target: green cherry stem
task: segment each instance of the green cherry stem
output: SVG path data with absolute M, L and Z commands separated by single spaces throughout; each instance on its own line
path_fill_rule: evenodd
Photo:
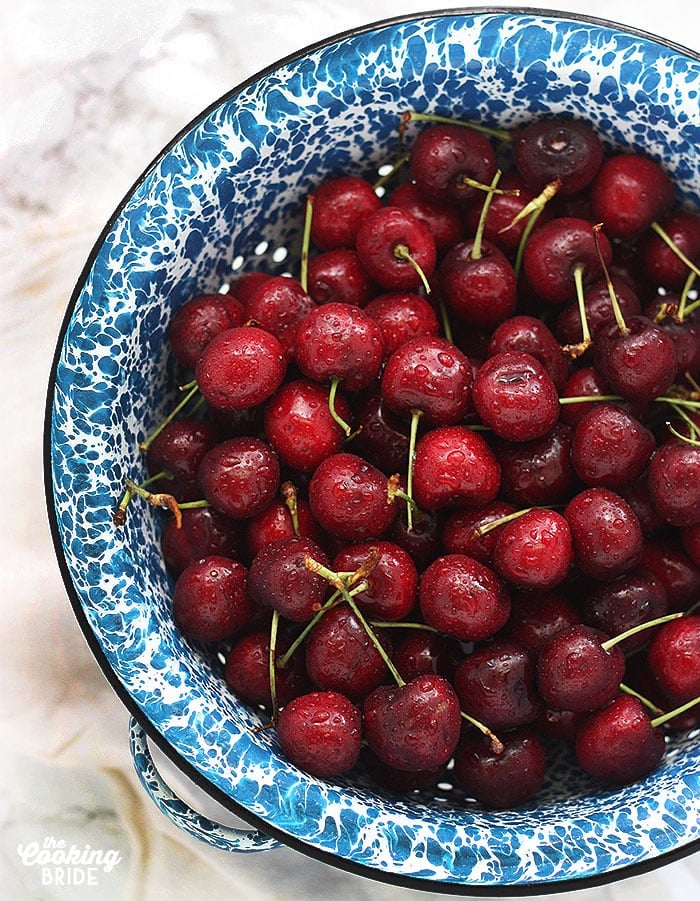
M 149 436 L 138 445 L 141 452 L 147 452 L 150 446 L 155 439 L 162 431 L 182 410 L 197 393 L 199 390 L 196 380 L 192 380 L 178 389 L 184 393 L 184 397 Z
M 684 713 L 700 703 L 700 696 L 699 696 L 670 711 L 662 714 L 651 720 L 651 725 L 655 728 Z
M 412 531 L 413 527 L 413 476 L 415 460 L 415 451 L 419 422 L 423 411 L 415 409 L 412 412 L 409 437 L 408 459 L 407 482 L 407 489 L 406 493 L 409 501 L 407 504 L 407 531 Z
M 301 252 L 300 261 L 300 277 L 299 282 L 304 292 L 308 292 L 308 271 L 311 225 L 313 209 L 313 195 L 308 195 L 306 200 Z
M 445 339 L 451 343 L 454 343 L 453 338 L 453 333 L 449 319 L 447 307 L 444 301 L 440 299 L 439 305 L 439 309 L 442 328 Z
M 341 379 L 336 376 L 331 379 L 328 402 L 330 414 L 348 437 L 352 434 L 351 426 L 338 414 L 335 408 L 335 400 Z
M 505 129 L 500 129 L 464 120 L 458 120 L 447 116 L 443 116 L 436 114 L 422 113 L 410 110 L 401 114 L 401 123 L 404 127 L 413 121 L 420 121 L 463 126 L 474 130 L 502 141 L 509 142 L 513 141 L 513 134 Z
M 352 594 L 346 589 L 342 589 L 342 593 L 345 600 L 349 605 L 368 636 L 374 645 L 395 681 L 399 687 L 405 685 L 406 683 L 390 659 L 386 651 L 378 637 L 361 612 Z
M 497 170 L 492 180 L 490 187 L 491 189 L 484 200 L 470 254 L 470 258 L 473 260 L 481 259 L 482 253 L 482 244 L 488 212 L 499 181 L 501 176 L 501 170 Z
M 518 277 L 520 273 L 525 246 L 548 200 L 556 194 L 561 184 L 558 179 L 543 188 L 542 192 L 520 211 L 503 231 L 513 226 L 525 216 L 529 217 L 522 234 L 518 246 L 514 263 L 514 271 Z
M 566 345 L 562 347 L 563 352 L 572 359 L 576 359 L 582 355 L 590 346 L 592 342 L 585 307 L 585 303 L 583 279 L 584 267 L 579 263 L 574 269 L 573 276 L 575 287 L 582 332 L 582 339 L 579 343 Z
M 612 647 L 628 638 L 638 634 L 643 631 L 663 624 L 679 618 L 686 614 L 683 612 L 677 612 L 653 619 L 639 624 L 613 637 L 601 642 L 601 647 L 606 651 Z
M 387 166 L 380 169 L 380 177 L 374 182 L 373 187 L 375 191 L 383 186 L 392 179 L 395 174 L 408 162 L 409 158 L 408 154 L 399 154 L 393 164 L 387 164 Z
M 505 515 L 489 522 L 483 524 L 475 528 L 472 533 L 475 539 L 481 537 L 496 528 L 507 523 L 517 519 L 534 509 L 549 509 L 547 508 L 538 508 L 532 507 L 524 508 L 513 513 Z
M 164 470 L 148 478 L 137 486 L 132 480 L 126 480 L 126 489 L 112 517 L 114 525 L 119 526 L 124 524 L 126 517 L 126 510 L 131 501 L 136 494 L 147 489 L 147 486 L 160 479 L 173 479 L 172 473 Z
M 682 289 L 676 316 L 678 322 L 682 323 L 687 315 L 700 304 L 700 299 L 693 304 L 688 304 L 688 296 L 695 283 L 696 277 L 695 272 L 691 271 L 688 275 Z
M 158 508 L 170 510 L 175 517 L 177 528 L 181 528 L 182 523 L 181 506 L 173 495 L 165 493 L 157 493 L 149 491 L 141 485 L 137 484 L 130 479 L 126 479 L 127 491 L 131 491 L 131 496 L 137 495 L 141 497 L 150 505 Z
M 664 713 L 662 709 L 660 708 L 647 698 L 624 683 L 620 683 L 619 688 L 622 692 L 636 698 L 638 700 L 648 709 L 653 713 L 659 715 Z
M 597 255 L 603 272 L 611 302 L 614 316 L 620 332 L 624 335 L 628 334 L 629 330 L 626 325 L 612 281 L 601 251 L 598 235 L 602 228 L 602 223 L 593 225 L 593 236 Z
M 427 294 L 431 294 L 431 288 L 428 280 L 422 268 L 413 257 L 408 246 L 402 243 L 397 243 L 393 249 L 393 254 L 397 259 L 406 261 L 414 268 L 420 279 Z
M 286 480 L 281 487 L 281 493 L 291 518 L 293 530 L 296 536 L 300 536 L 300 531 L 298 513 L 298 502 L 296 489 L 292 482 Z
M 268 667 L 271 698 L 272 702 L 271 721 L 274 725 L 277 721 L 278 711 L 276 684 L 276 656 L 277 640 L 279 620 L 279 611 L 273 610 L 270 627 L 270 633 L 268 663 Z

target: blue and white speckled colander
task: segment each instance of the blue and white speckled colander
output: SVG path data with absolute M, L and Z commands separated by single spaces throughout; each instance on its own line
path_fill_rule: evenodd
M 665 162 L 688 203 L 700 208 L 700 55 L 607 22 L 533 10 L 470 9 L 429 14 L 376 24 L 310 47 L 254 77 L 211 106 L 169 144 L 138 181 L 100 235 L 72 297 L 58 343 L 48 399 L 45 440 L 48 507 L 58 556 L 75 611 L 98 661 L 132 715 L 132 750 L 144 785 L 164 811 L 191 832 L 229 850 L 266 849 L 280 841 L 327 862 L 383 880 L 443 892 L 509 894 L 550 891 L 613 879 L 661 864 L 700 848 L 700 737 L 675 737 L 664 764 L 644 782 L 617 790 L 600 790 L 563 757 L 553 765 L 537 802 L 513 812 L 493 813 L 445 799 L 392 797 L 350 778 L 327 782 L 304 774 L 281 758 L 273 731 L 252 732 L 259 715 L 227 692 L 219 668 L 175 630 L 170 611 L 170 583 L 159 551 L 159 515 L 144 504 L 132 504 L 125 527 L 115 530 L 111 516 L 125 477 L 145 472 L 136 446 L 171 406 L 176 388 L 164 336 L 173 311 L 192 294 L 217 290 L 242 262 L 277 266 L 280 247 L 298 255 L 303 196 L 327 174 L 373 172 L 393 154 L 398 113 L 409 108 L 510 126 L 544 113 L 564 113 L 590 120 L 611 144 L 639 148 Z M 251 832 L 236 833 L 204 820 L 167 791 L 149 758 L 146 734 L 212 796 L 251 823 Z

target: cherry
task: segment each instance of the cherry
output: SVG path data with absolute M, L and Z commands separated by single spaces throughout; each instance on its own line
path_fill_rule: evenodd
M 676 251 L 680 251 L 685 257 L 695 262 L 700 256 L 700 216 L 681 210 L 658 224 L 665 237 L 673 244 L 672 248 L 658 232 L 652 231 L 645 236 L 641 249 L 644 271 L 653 284 L 662 286 L 670 291 L 681 291 L 690 272 L 687 265 Z
M 609 237 L 622 240 L 632 240 L 642 235 L 656 218 L 663 217 L 673 203 L 675 194 L 673 183 L 660 165 L 650 158 L 634 153 L 618 153 L 607 159 L 602 165 L 591 187 L 591 201 L 596 220 L 603 222 Z
M 521 176 L 515 171 L 504 173 L 497 184 L 503 193 L 493 194 L 484 222 L 483 237 L 497 247 L 508 256 L 515 254 L 518 249 L 528 222 L 527 206 L 535 199 L 535 194 L 527 188 Z M 476 197 L 464 210 L 464 221 L 468 233 L 473 234 L 477 232 L 483 209 L 483 199 Z M 537 221 L 541 224 L 549 218 L 548 207 L 543 207 Z M 455 239 L 454 244 L 460 239 Z
M 389 475 L 405 470 L 408 462 L 409 437 L 407 424 L 389 410 L 380 391 L 372 393 L 365 401 L 357 415 L 357 433 L 354 439 L 354 449 L 368 461 Z
M 618 489 L 618 492 L 633 510 L 639 520 L 641 529 L 645 539 L 659 531 L 664 525 L 663 520 L 654 506 L 648 490 L 648 470 L 639 478 Z
M 175 518 L 170 519 L 164 524 L 161 536 L 161 548 L 166 565 L 171 573 L 177 577 L 190 563 L 208 556 L 222 556 L 239 561 L 243 555 L 243 542 L 239 524 L 208 506 L 182 510 L 180 526 Z
M 220 512 L 235 519 L 244 519 L 260 513 L 273 501 L 279 486 L 280 470 L 277 456 L 268 444 L 257 438 L 241 436 L 221 442 L 207 452 L 202 459 L 198 471 L 199 486 L 206 500 Z
M 266 631 L 255 631 L 238 638 L 227 653 L 224 671 L 224 678 L 229 689 L 244 701 L 250 704 L 262 706 L 269 710 L 288 704 L 294 698 L 313 689 L 306 673 L 302 654 L 294 653 L 285 667 L 275 666 L 275 682 L 276 706 L 272 699 L 270 681 L 270 631 Z M 283 654 L 290 646 L 289 639 L 279 635 L 276 645 L 277 656 Z
M 273 276 L 269 273 L 264 271 L 254 270 L 239 274 L 231 283 L 227 297 L 234 298 L 243 305 L 244 310 L 246 310 L 250 299 L 259 286 L 265 281 Z
M 492 637 L 506 624 L 510 610 L 510 599 L 504 585 L 492 570 L 470 557 L 460 554 L 449 554 L 437 559 L 427 567 L 421 578 L 419 589 L 419 605 L 425 621 L 439 631 L 462 641 L 477 641 Z
M 540 438 L 515 444 L 501 440 L 492 441 L 492 446 L 501 468 L 501 479 L 500 496 L 508 501 L 521 506 L 546 506 L 562 502 L 570 497 L 576 485 L 576 474 L 571 462 L 572 430 L 564 424 L 558 421 L 549 433 Z
M 330 302 L 346 303 L 363 308 L 375 294 L 376 289 L 361 263 L 354 248 L 336 248 L 309 258 L 307 277 L 309 294 L 315 303 L 320 305 Z
M 324 599 L 328 585 L 324 578 L 309 570 L 304 563 L 308 556 L 325 566 L 329 561 L 318 544 L 311 539 L 303 536 L 293 536 L 280 539 L 264 546 L 253 559 L 249 571 L 249 590 L 252 597 L 259 605 L 275 610 L 287 619 L 296 622 L 308 622 Z
M 405 629 L 406 635 L 400 640 L 395 649 L 393 661 L 402 678 L 408 682 L 420 675 L 437 674 L 447 679 L 453 684 L 454 672 L 463 655 L 459 642 L 438 633 L 421 629 Z
M 544 645 L 552 636 L 566 628 L 581 622 L 581 614 L 577 606 L 561 591 L 535 591 L 513 590 L 511 594 L 511 613 L 505 628 L 499 633 L 499 637 L 511 639 L 521 643 L 533 652 L 538 653 Z
M 494 543 L 502 525 L 498 525 L 482 532 L 482 528 L 493 522 L 497 522 L 515 512 L 517 508 L 511 504 L 497 499 L 482 506 L 459 509 L 450 514 L 443 525 L 442 540 L 445 551 L 449 554 L 465 554 L 472 557 L 487 566 L 492 567 Z
M 186 417 L 168 422 L 148 444 L 146 459 L 147 471 L 151 477 L 164 473 L 168 474 L 163 478 L 158 479 L 150 486 L 157 491 L 164 491 L 174 496 L 181 502 L 189 502 L 198 499 L 201 495 L 198 483 L 198 469 L 205 454 L 217 444 L 219 438 L 217 429 L 209 422 L 191 417 Z
M 591 337 L 594 341 L 602 327 L 607 326 L 615 321 L 613 306 L 611 302 L 609 287 L 604 278 L 588 286 L 583 293 L 583 300 L 585 317 Z M 555 333 L 559 341 L 565 345 L 577 345 L 584 337 L 580 310 L 578 303 L 571 303 L 558 314 L 555 326 Z M 620 310 L 625 319 L 641 313 L 641 305 L 638 297 L 628 283 L 618 277 L 612 277 L 611 279 Z
M 396 516 L 391 526 L 388 534 L 390 539 L 409 553 L 419 571 L 425 569 L 443 551 L 440 539 L 441 520 L 435 512 L 421 510 L 419 515 L 413 517 L 410 530 L 408 526 L 407 516 L 401 515 Z
M 662 759 L 665 749 L 663 730 L 654 728 L 642 704 L 637 698 L 621 693 L 606 707 L 593 713 L 581 724 L 576 737 L 575 748 L 577 760 L 584 770 L 597 779 L 607 784 L 622 785 L 643 779 L 653 771 Z
M 411 177 L 417 188 L 426 198 L 439 203 L 466 203 L 473 199 L 478 189 L 470 185 L 468 179 L 485 185 L 490 183 L 496 173 L 496 155 L 489 139 L 477 131 L 470 128 L 451 124 L 436 124 L 423 129 L 416 138 L 412 147 L 409 161 Z
M 468 797 L 473 798 L 488 809 L 497 810 L 518 807 L 528 802 L 541 788 L 545 778 L 546 760 L 544 746 L 534 731 L 529 728 L 521 728 L 504 737 L 502 752 L 495 753 L 488 740 L 476 733 L 471 733 L 463 738 L 456 749 L 453 775 L 456 786 L 463 790 Z
M 313 195 L 313 214 L 311 220 L 311 239 L 320 250 L 328 250 L 336 248 L 353 248 L 358 229 L 367 217 L 380 208 L 382 203 L 371 184 L 364 179 L 354 176 L 339 176 L 327 180 L 316 188 Z
M 453 246 L 445 255 L 438 269 L 439 285 L 448 309 L 461 321 L 477 328 L 490 329 L 507 319 L 515 311 L 517 296 L 517 279 L 512 265 L 506 256 L 496 245 L 485 239 L 477 243 L 476 239 L 463 241 Z
M 420 509 L 435 510 L 461 505 L 479 507 L 489 503 L 496 498 L 500 482 L 500 468 L 496 458 L 486 441 L 479 433 L 459 425 L 433 428 L 420 438 L 416 446 L 413 476 L 413 496 Z
M 313 300 L 297 280 L 287 276 L 276 276 L 268 279 L 260 285 L 250 298 L 247 307 L 247 313 L 249 320 L 274 335 L 283 347 L 287 361 L 293 359 L 297 341 L 297 335 L 300 324 L 316 305 Z
M 436 314 L 430 304 L 419 295 L 404 292 L 383 294 L 372 299 L 365 307 L 365 313 L 379 324 L 384 342 L 384 356 L 385 360 L 404 343 L 415 338 L 439 336 L 440 327 Z
M 610 388 L 597 369 L 591 366 L 583 366 L 571 373 L 561 392 L 561 399 L 571 398 L 576 402 L 563 403 L 560 415 L 561 420 L 569 426 L 574 429 L 578 424 L 599 402 L 590 401 L 578 402 L 579 398 L 599 396 L 608 396 L 613 393 Z
M 574 745 L 579 728 L 589 714 L 578 712 L 545 709 L 535 724 L 538 733 L 542 738 L 565 743 L 572 746 Z
M 252 621 L 254 608 L 247 590 L 247 570 L 241 563 L 219 555 L 212 555 L 196 561 L 187 566 L 176 580 L 173 596 L 173 616 L 180 631 L 190 640 L 207 643 L 224 640 L 238 633 Z
M 674 344 L 676 355 L 676 363 L 675 380 L 682 381 L 687 375 L 697 376 L 700 371 L 700 319 L 697 315 L 697 311 L 680 319 L 681 298 L 668 292 L 664 295 L 657 297 L 644 308 L 644 315 L 651 320 L 670 337 Z M 670 309 L 675 309 L 676 313 L 670 313 Z
M 673 340 L 649 319 L 641 315 L 626 318 L 622 326 L 614 323 L 602 327 L 596 337 L 593 347 L 593 362 L 614 392 L 630 400 L 643 402 L 650 401 L 665 393 L 672 384 L 675 377 L 677 360 Z
M 568 363 L 561 346 L 548 326 L 541 320 L 533 316 L 523 315 L 512 316 L 496 328 L 491 336 L 488 346 L 488 357 L 504 352 L 523 352 L 531 354 L 541 362 L 549 374 L 558 391 L 563 387 L 569 375 Z
M 489 727 L 497 731 L 510 729 L 530 723 L 537 719 L 541 709 L 541 702 L 537 693 L 535 681 L 535 657 L 525 646 L 514 640 L 495 639 L 478 647 L 460 663 L 455 672 L 453 682 L 461 707 Z
M 388 679 L 389 673 L 386 663 L 364 626 L 348 604 L 341 604 L 326 611 L 311 631 L 307 639 L 305 660 L 307 673 L 314 684 L 322 689 L 339 691 L 352 700 L 359 701 Z M 385 632 L 370 628 L 389 657 L 392 653 L 392 644 Z
M 641 424 L 636 418 L 618 406 L 604 403 L 595 405 L 579 423 L 574 432 L 571 448 L 571 462 L 579 477 L 587 486 L 600 486 L 618 490 L 640 477 L 645 470 L 656 445 L 652 432 Z
M 567 520 L 560 514 L 552 510 L 533 508 L 509 522 L 500 530 L 494 545 L 493 560 L 494 568 L 502 579 L 521 588 L 542 590 L 553 588 L 561 584 L 567 577 L 573 556 L 571 534 Z
M 560 182 L 559 192 L 563 194 L 575 194 L 589 185 L 597 174 L 603 161 L 603 147 L 598 135 L 589 124 L 581 120 L 572 120 L 553 117 L 537 119 L 518 128 L 513 145 L 514 163 L 525 182 L 533 191 L 539 192 L 549 183 L 556 179 Z
M 700 615 L 688 615 L 662 625 L 652 639 L 647 652 L 648 664 L 658 684 L 667 697 L 677 704 L 681 704 L 700 695 Z
M 335 556 L 332 568 L 336 571 L 344 571 L 355 572 L 366 560 L 372 551 L 378 555 L 377 561 L 371 570 L 363 579 L 369 587 L 353 596 L 356 603 L 363 613 L 378 620 L 395 621 L 404 619 L 411 613 L 417 602 L 418 586 L 418 574 L 415 564 L 407 552 L 401 547 L 393 542 L 382 540 L 371 542 L 361 542 L 347 546 Z
M 417 772 L 435 769 L 445 764 L 452 756 L 459 740 L 461 721 L 459 702 L 453 688 L 447 680 L 438 675 L 426 674 L 402 685 L 394 686 L 380 686 L 367 697 L 363 704 L 363 721 L 365 737 L 369 747 L 380 760 L 396 769 Z
M 340 693 L 332 691 L 310 692 L 295 698 L 281 710 L 277 723 L 277 733 L 282 751 L 290 762 L 312 775 L 322 778 L 331 778 L 352 769 L 359 759 L 361 748 L 361 711 Z
M 253 326 L 243 326 L 222 331 L 208 343 L 198 361 L 195 370 L 196 381 L 204 398 L 215 407 L 226 410 L 236 410 L 255 406 L 265 401 L 277 390 L 286 373 L 286 358 L 282 345 L 269 331 Z
M 343 430 L 331 414 L 329 406 L 329 389 L 307 379 L 298 379 L 283 384 L 267 403 L 264 416 L 264 426 L 267 439 L 283 463 L 302 472 L 312 473 L 323 459 L 341 450 L 345 436 Z M 337 414 L 345 421 L 351 420 L 351 408 L 345 399 L 336 393 L 334 401 Z
M 570 500 L 563 513 L 569 524 L 574 552 L 574 563 L 584 574 L 602 581 L 613 579 L 632 569 L 640 562 L 643 546 L 643 537 L 640 524 L 633 510 L 620 495 L 606 488 L 595 487 L 582 490 Z
M 466 356 L 452 343 L 441 337 L 418 337 L 405 342 L 398 347 L 387 361 L 381 380 L 381 391 L 388 407 L 400 416 L 410 417 L 417 409 L 430 424 L 443 426 L 459 422 L 463 418 L 468 406 L 472 381 L 472 369 Z
M 661 582 L 666 592 L 669 612 L 686 611 L 700 597 L 700 565 L 693 562 L 677 543 L 664 534 L 646 542 L 642 551 L 641 564 Z
M 171 321 L 168 334 L 173 355 L 179 364 L 186 370 L 194 370 L 200 355 L 211 339 L 224 330 L 243 325 L 245 314 L 243 304 L 234 298 L 219 294 L 202 294 L 187 300 L 175 313 Z
M 674 438 L 662 445 L 655 453 L 649 466 L 648 485 L 652 502 L 662 518 L 668 524 L 676 526 L 687 526 L 700 522 L 700 447 Z
M 206 418 L 215 425 L 222 439 L 243 436 L 257 436 L 263 431 L 263 417 L 264 409 L 262 405 L 236 410 L 222 410 L 208 403 L 207 407 Z
M 554 634 L 540 650 L 536 666 L 538 690 L 545 704 L 549 708 L 579 712 L 593 711 L 609 703 L 616 697 L 625 669 L 625 657 L 617 644 L 605 647 L 609 638 L 605 633 L 584 624 L 576 624 Z
M 576 279 L 580 279 L 581 285 L 589 284 L 601 278 L 603 272 L 594 237 L 594 229 L 590 222 L 573 217 L 558 217 L 544 224 L 533 232 L 525 245 L 523 256 L 523 268 L 530 285 L 539 297 L 551 303 L 566 303 L 576 295 Z M 612 256 L 612 249 L 606 236 L 602 233 L 597 236 L 604 263 L 610 263 Z
M 388 291 L 412 291 L 425 284 L 435 268 L 436 258 L 435 240 L 425 223 L 401 208 L 388 206 L 380 208 L 365 218 L 358 229 L 355 246 L 361 262 L 371 279 Z
M 312 515 L 307 501 L 298 497 L 295 501 L 295 519 L 286 501 L 274 501 L 260 513 L 248 519 L 245 525 L 245 541 L 248 553 L 251 559 L 268 544 L 283 538 L 290 538 L 297 534 L 301 536 L 310 538 L 318 544 L 322 541 L 321 530 Z
M 609 634 L 618 634 L 642 623 L 661 617 L 667 613 L 668 607 L 666 592 L 661 582 L 650 572 L 642 568 L 638 568 L 612 581 L 594 584 L 585 595 L 582 602 L 582 609 L 584 620 L 587 624 Z M 650 636 L 647 632 L 640 632 L 626 639 L 621 644 L 622 649 L 626 652 L 642 646 L 648 641 Z
M 397 506 L 387 498 L 387 479 L 378 469 L 356 455 L 348 453 L 339 453 L 328 457 L 319 464 L 309 483 L 308 496 L 312 512 L 319 525 L 333 535 L 348 541 L 360 541 L 376 537 L 388 531 L 397 512 Z
M 526 441 L 541 437 L 551 430 L 559 417 L 559 401 L 555 385 L 543 365 L 531 354 L 520 352 L 503 352 L 488 358 L 477 371 L 472 391 L 474 404 L 482 422 L 494 431 L 499 437 L 512 441 Z
M 458 209 L 450 204 L 433 201 L 421 194 L 417 186 L 412 181 L 406 181 L 395 188 L 389 199 L 388 204 L 402 208 L 416 218 L 424 222 L 433 236 L 438 254 L 442 254 L 463 237 L 462 220 Z

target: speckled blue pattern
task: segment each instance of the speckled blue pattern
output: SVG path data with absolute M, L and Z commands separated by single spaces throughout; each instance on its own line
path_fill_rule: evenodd
M 297 259 L 303 195 L 329 173 L 374 171 L 393 156 L 398 113 L 411 108 L 512 126 L 545 111 L 580 116 L 592 122 L 612 144 L 640 148 L 665 162 L 688 203 L 700 206 L 700 63 L 697 58 L 612 28 L 550 16 L 487 13 L 443 15 L 381 26 L 329 43 L 291 60 L 215 105 L 154 164 L 117 215 L 76 295 L 56 366 L 50 438 L 55 517 L 65 559 L 83 614 L 123 689 L 184 760 L 222 792 L 280 833 L 292 836 L 313 851 L 370 868 L 378 877 L 416 877 L 418 887 L 534 886 L 614 872 L 700 840 L 700 742 L 696 735 L 677 738 L 665 764 L 643 784 L 616 791 L 601 791 L 562 758 L 554 763 L 538 804 L 508 814 L 490 813 L 450 800 L 401 800 L 381 795 L 348 778 L 328 783 L 305 775 L 281 759 L 273 732 L 250 732 L 259 716 L 233 698 L 201 650 L 178 635 L 170 615 L 170 585 L 158 548 L 159 517 L 143 504 L 132 504 L 125 527 L 115 530 L 110 517 L 125 477 L 144 473 L 136 445 L 172 404 L 175 376 L 163 341 L 172 312 L 193 293 L 219 289 L 237 265 L 272 264 L 275 248 L 289 248 L 288 267 Z

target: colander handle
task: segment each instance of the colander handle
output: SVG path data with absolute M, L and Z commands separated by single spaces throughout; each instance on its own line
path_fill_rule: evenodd
M 132 717 L 129 724 L 129 745 L 136 771 L 142 785 L 159 810 L 179 828 L 202 842 L 226 851 L 247 853 L 268 850 L 281 846 L 278 841 L 256 830 L 237 829 L 216 823 L 191 808 L 187 803 L 177 796 L 165 782 L 156 767 L 149 748 L 147 736 L 142 726 Z

